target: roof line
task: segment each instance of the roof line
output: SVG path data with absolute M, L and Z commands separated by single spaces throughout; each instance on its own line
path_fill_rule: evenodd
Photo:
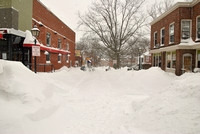
M 200 0 L 194 0 L 191 2 L 178 2 L 167 11 L 165 12 L 161 15 L 155 19 L 149 24 L 153 25 L 154 24 L 165 17 L 172 12 L 180 7 L 192 7 L 198 3 L 199 1 L 200 3 Z
M 58 18 L 56 19 L 58 19 L 66 26 L 75 33 L 74 30 L 73 30 L 65 23 L 58 17 L 56 16 L 58 15 L 56 15 L 46 6 L 39 0 L 36 0 L 44 7 L 56 17 Z

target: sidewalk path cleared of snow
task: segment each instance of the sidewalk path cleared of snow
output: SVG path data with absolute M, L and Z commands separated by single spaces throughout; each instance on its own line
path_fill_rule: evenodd
M 53 73 L 41 73 L 35 74 L 18 62 L 13 62 L 0 60 L 0 134 L 77 134 L 200 134 L 200 74 L 187 73 L 179 77 L 169 73 L 164 72 L 158 68 L 152 68 L 148 70 L 134 71 L 126 71 L 126 69 L 105 71 L 105 68 L 97 68 L 91 72 L 84 72 L 77 68 L 67 69 L 69 68 L 63 68 Z

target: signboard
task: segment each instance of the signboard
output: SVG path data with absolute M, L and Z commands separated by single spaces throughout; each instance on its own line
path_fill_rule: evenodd
M 32 46 L 32 56 L 40 56 L 40 46 Z
M 117 64 L 117 60 L 113 60 L 113 64 Z
M 77 57 L 80 57 L 81 55 L 81 51 L 79 50 L 75 50 L 75 53 Z

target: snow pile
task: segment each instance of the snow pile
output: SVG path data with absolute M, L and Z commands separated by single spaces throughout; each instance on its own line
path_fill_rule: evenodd
M 105 68 L 95 68 L 95 71 L 82 71 L 78 68 L 69 69 L 64 67 L 54 73 L 43 73 L 35 74 L 29 70 L 20 63 L 16 62 L 11 62 L 0 60 L 0 133 L 5 134 L 59 134 L 57 133 L 66 134 L 134 134 L 200 134 L 200 85 L 199 81 L 200 77 L 199 73 L 194 74 L 188 73 L 178 77 L 173 74 L 167 73 L 158 68 L 152 68 L 148 70 L 134 71 L 127 71 L 126 69 L 105 71 Z

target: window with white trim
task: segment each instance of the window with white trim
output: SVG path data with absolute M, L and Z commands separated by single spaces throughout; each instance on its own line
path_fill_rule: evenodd
M 46 55 L 46 63 L 50 63 L 50 53 L 49 53 L 47 54 Z
M 161 67 L 161 54 L 159 53 L 155 54 L 154 54 L 153 58 L 154 56 L 154 66 L 157 67 Z
M 197 34 L 197 39 L 200 39 L 200 16 L 196 18 L 198 19 L 196 20 L 197 22 L 196 21 L 197 26 L 197 30 L 196 28 Z
M 174 37 L 175 39 L 174 34 L 174 23 L 172 24 L 170 24 L 169 29 L 169 41 L 170 43 L 174 43 Z
M 47 32 L 46 37 L 46 46 L 49 47 L 51 46 L 51 34 Z
M 165 40 L 165 29 L 163 27 L 160 32 L 160 40 L 161 46 L 164 46 Z
M 175 69 L 176 67 L 176 51 L 172 52 L 167 52 L 166 55 L 166 66 L 169 70 L 171 68 Z
M 191 26 L 191 21 L 189 20 L 182 20 L 181 25 L 181 29 L 182 27 L 181 32 L 182 32 L 181 35 L 182 39 L 185 39 L 183 40 L 188 39 L 190 38 L 190 32 L 191 34 L 190 29 L 191 29 L 190 24 Z
M 58 56 L 58 63 L 61 63 L 61 58 L 62 54 L 59 53 Z
M 58 41 L 58 48 L 61 49 L 61 38 L 59 38 Z
M 157 32 L 155 32 L 154 35 L 154 45 L 156 48 L 157 42 Z

